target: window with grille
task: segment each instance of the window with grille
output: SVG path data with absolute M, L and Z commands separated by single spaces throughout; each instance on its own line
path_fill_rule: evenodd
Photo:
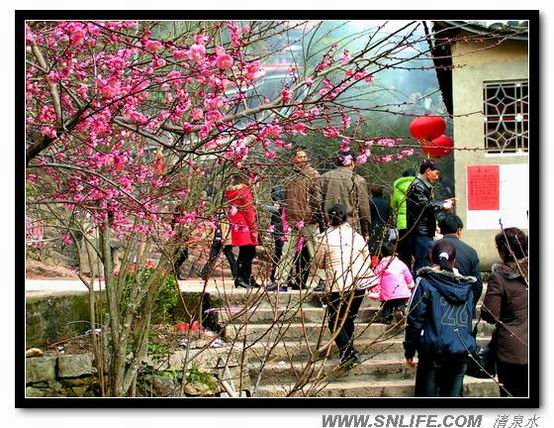
M 505 81 L 501 82 L 485 82 L 484 87 L 484 104 L 485 122 L 484 126 L 485 138 L 485 146 L 488 153 L 512 153 L 528 151 L 528 81 Z

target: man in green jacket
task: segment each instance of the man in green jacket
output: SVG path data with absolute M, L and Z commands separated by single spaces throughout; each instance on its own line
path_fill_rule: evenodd
M 398 231 L 398 238 L 396 251 L 400 260 L 401 260 L 411 269 L 412 260 L 410 243 L 407 226 L 407 208 L 406 197 L 409 186 L 415 178 L 415 169 L 406 169 L 402 174 L 402 176 L 395 181 L 393 185 L 393 194 L 391 198 L 391 206 L 392 212 L 396 217 L 396 227 Z

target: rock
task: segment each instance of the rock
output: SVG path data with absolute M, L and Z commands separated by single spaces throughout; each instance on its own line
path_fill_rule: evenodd
M 63 391 L 64 389 L 63 385 L 59 382 L 55 380 L 50 380 L 52 381 L 48 381 L 48 383 L 49 389 L 55 392 L 59 393 Z
M 70 378 L 79 377 L 85 375 L 90 375 L 93 373 L 92 356 L 89 354 L 83 354 L 81 355 L 68 355 L 60 356 L 58 360 L 58 373 L 60 378 Z
M 26 358 L 39 357 L 43 357 L 44 355 L 43 351 L 41 349 L 35 348 L 31 348 L 26 351 Z
M 38 382 L 47 381 L 55 379 L 56 371 L 56 357 L 38 357 L 36 358 L 31 358 L 26 360 L 26 383 L 28 384 Z
M 179 386 L 176 379 L 170 375 L 165 376 L 155 375 L 145 375 L 140 383 L 139 388 L 144 396 L 153 396 L 157 397 L 161 396 L 166 397 L 176 396 L 179 390 Z
M 91 394 L 87 392 L 89 388 L 85 386 L 82 386 L 78 387 L 73 387 L 72 390 L 75 396 L 78 397 L 90 396 Z
M 63 379 L 61 382 L 64 386 L 75 387 L 87 386 L 93 383 L 93 378 L 91 377 L 86 377 L 82 378 L 73 378 Z
M 215 395 L 217 391 L 212 389 L 207 385 L 203 383 L 195 382 L 189 382 L 184 386 L 184 391 L 187 396 L 211 396 Z
M 27 387 L 26 390 L 26 397 L 45 397 L 46 395 L 46 391 L 43 389 L 36 388 L 34 387 Z

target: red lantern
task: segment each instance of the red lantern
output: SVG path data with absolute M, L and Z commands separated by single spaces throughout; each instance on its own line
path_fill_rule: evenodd
M 452 151 L 453 143 L 451 139 L 448 136 L 442 135 L 429 142 L 422 142 L 422 148 L 424 152 L 433 157 L 440 157 L 448 155 Z
M 444 133 L 446 129 L 446 125 L 444 119 L 439 116 L 424 116 L 415 118 L 409 125 L 409 130 L 411 134 L 415 139 L 419 140 L 423 139 L 432 140 L 439 137 Z

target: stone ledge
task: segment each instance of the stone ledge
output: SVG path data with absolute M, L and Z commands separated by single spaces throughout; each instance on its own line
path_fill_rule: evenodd
M 26 358 L 26 382 L 27 384 L 53 380 L 56 378 L 56 357 L 41 357 L 39 358 Z
M 93 371 L 92 356 L 88 354 L 81 355 L 70 355 L 60 356 L 58 359 L 58 376 L 61 378 L 73 378 L 88 375 L 92 375 Z

